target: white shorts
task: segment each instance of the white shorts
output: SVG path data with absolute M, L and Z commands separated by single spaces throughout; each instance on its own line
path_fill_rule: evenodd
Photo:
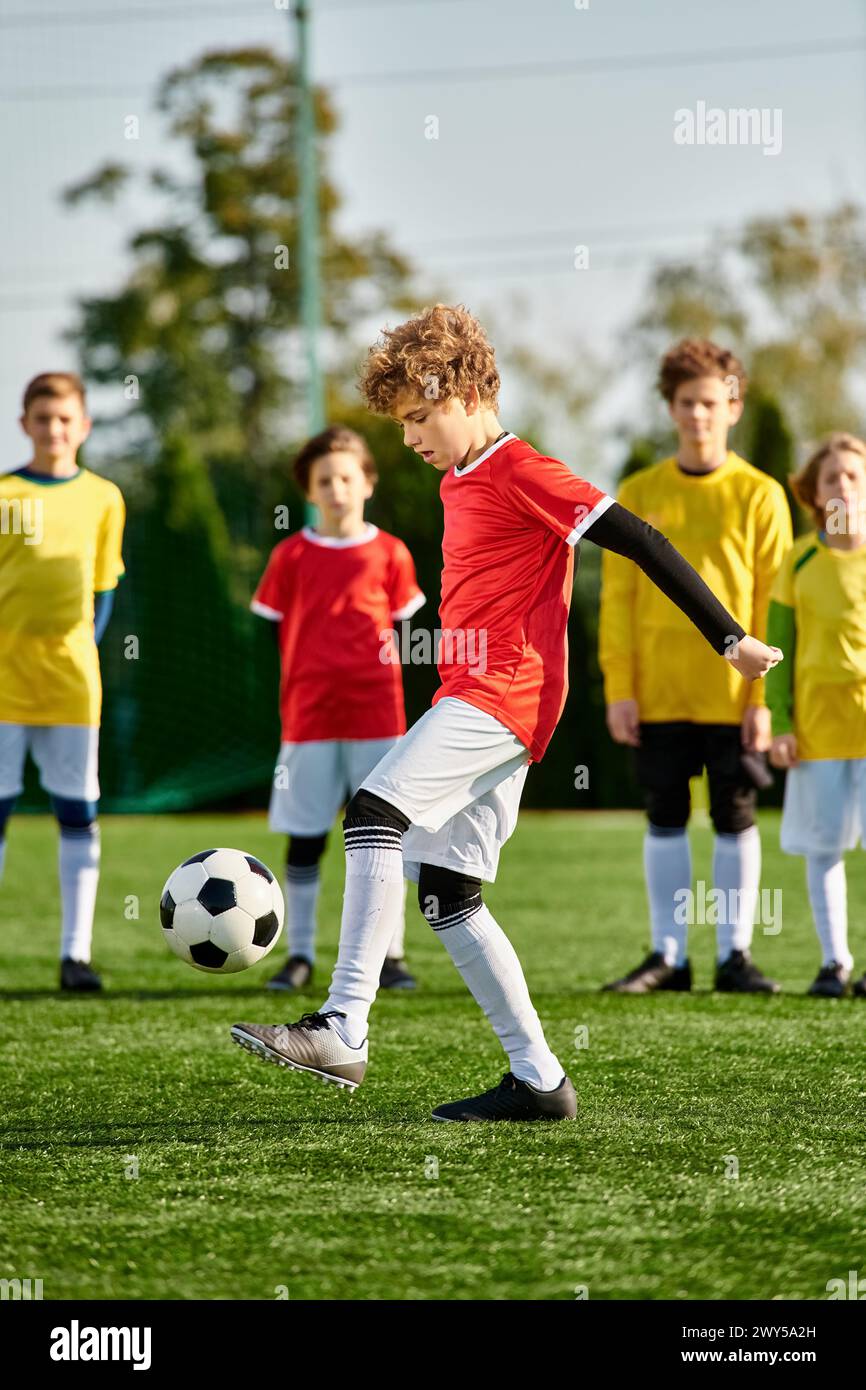
M 99 799 L 98 764 L 99 728 L 90 726 L 28 725 L 0 722 L 0 798 L 16 797 L 23 789 L 23 770 L 28 750 L 39 770 L 41 786 L 49 793 L 69 799 L 95 801 Z
M 508 728 L 493 716 L 458 698 L 446 697 L 425 713 L 387 754 L 361 785 L 396 806 L 413 822 L 403 837 L 404 875 L 416 883 L 422 861 L 490 882 L 496 879 L 500 849 L 514 831 L 530 757 L 529 750 Z
M 781 833 L 781 848 L 789 854 L 841 854 L 863 842 L 866 849 L 866 758 L 815 760 L 803 762 L 787 772 Z
M 338 813 L 365 778 L 398 740 L 392 738 L 346 741 L 332 740 L 282 744 L 275 769 L 269 811 L 269 828 L 277 833 L 310 837 L 324 835 L 331 829 Z

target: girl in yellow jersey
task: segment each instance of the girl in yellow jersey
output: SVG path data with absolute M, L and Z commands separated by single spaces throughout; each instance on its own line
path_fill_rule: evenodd
M 814 516 L 817 530 L 797 539 L 780 567 L 771 596 L 768 640 L 782 644 L 789 659 L 765 680 L 773 727 L 771 762 L 788 770 L 781 835 L 782 850 L 805 856 L 810 903 L 823 954 L 822 966 L 808 993 L 836 998 L 847 992 L 853 965 L 847 937 L 847 896 L 843 853 L 861 842 L 866 848 L 866 443 L 848 433 L 830 435 L 791 483 L 799 502 Z M 866 974 L 854 986 L 855 993 L 866 997 Z

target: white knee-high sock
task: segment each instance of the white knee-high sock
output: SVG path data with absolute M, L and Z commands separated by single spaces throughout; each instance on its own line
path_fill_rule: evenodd
M 725 904 L 717 929 L 717 959 L 720 964 L 735 950 L 747 951 L 751 945 L 761 876 L 761 843 L 758 827 L 754 825 L 739 834 L 715 834 L 713 865 L 714 887 L 723 891 Z
M 680 966 L 686 961 L 688 924 L 684 911 L 684 900 L 674 897 L 678 892 L 691 889 L 692 881 L 691 851 L 687 833 L 685 829 L 675 834 L 658 834 L 648 831 L 644 840 L 644 869 L 650 909 L 653 951 L 663 954 L 668 964 Z
M 402 960 L 404 955 L 406 900 L 408 885 L 404 882 L 404 888 L 386 954 L 388 958 Z
M 100 852 L 100 837 L 98 825 L 94 824 L 83 828 L 61 827 L 59 843 L 59 870 L 62 906 L 61 958 L 70 958 L 85 962 L 90 962 L 93 921 L 99 876 Z
M 848 946 L 847 915 L 847 883 L 844 859 L 833 854 L 819 855 L 810 854 L 806 858 L 808 892 L 816 929 L 823 952 L 822 964 L 827 965 L 835 962 L 850 970 L 854 961 Z
M 513 1075 L 541 1090 L 553 1090 L 560 1084 L 565 1070 L 547 1045 L 538 1015 L 532 1003 L 521 965 L 512 944 L 479 897 L 468 904 L 431 922 L 470 991 L 490 1022 L 508 1057 Z
M 391 826 L 362 825 L 347 828 L 345 832 L 346 854 L 346 877 L 338 957 L 333 974 L 328 998 L 321 1011 L 340 1011 L 346 1018 L 331 1024 L 350 1046 L 359 1047 L 366 1037 L 368 1013 L 377 993 L 380 975 L 404 891 L 401 831 Z
M 0 837 L 0 879 L 2 879 L 5 861 L 6 843 L 6 839 L 4 835 L 3 837 Z
M 315 957 L 316 911 L 320 887 L 320 876 L 319 865 L 299 866 L 288 864 L 285 873 L 287 934 L 290 957 L 301 956 L 314 963 Z

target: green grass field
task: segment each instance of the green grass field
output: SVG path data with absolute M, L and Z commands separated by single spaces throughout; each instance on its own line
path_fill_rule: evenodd
M 374 1009 L 368 1078 L 353 1100 L 310 1079 L 259 1063 L 230 1042 L 228 1028 L 235 1020 L 282 1021 L 320 1004 L 336 945 L 342 887 L 340 835 L 332 836 L 324 869 L 319 990 L 288 1002 L 261 989 L 279 954 L 238 978 L 214 979 L 183 966 L 164 946 L 155 908 L 164 877 L 186 855 L 215 844 L 236 845 L 278 867 L 284 850 L 260 817 L 105 818 L 95 957 L 108 988 L 101 998 L 59 997 L 55 990 L 58 923 L 54 827 L 46 817 L 16 818 L 10 827 L 5 880 L 0 888 L 3 1101 L 0 1277 L 42 1278 L 45 1298 L 274 1299 L 284 1290 L 291 1299 L 574 1299 L 583 1285 L 591 1299 L 826 1299 L 826 1281 L 866 1267 L 866 1003 L 803 998 L 819 962 L 800 862 L 779 853 L 777 816 L 764 815 L 764 886 L 783 890 L 783 926 L 779 935 L 756 934 L 754 957 L 787 991 L 780 999 L 712 995 L 713 928 L 692 929 L 695 994 L 628 999 L 597 994 L 597 985 L 635 963 L 648 941 L 641 869 L 642 820 L 635 814 L 526 814 L 485 897 L 518 949 L 550 1041 L 575 1081 L 581 1103 L 577 1124 L 440 1126 L 427 1119 L 432 1105 L 491 1086 L 508 1065 L 443 949 L 409 897 L 408 954 L 423 986 L 415 996 L 382 996 Z M 848 857 L 853 949 L 866 966 L 866 857 Z M 712 836 L 706 826 L 693 829 L 696 877 L 709 879 Z M 140 919 L 125 917 L 133 894 L 140 901 Z

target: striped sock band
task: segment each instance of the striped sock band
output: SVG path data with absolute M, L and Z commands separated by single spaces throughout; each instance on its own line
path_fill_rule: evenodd
M 459 924 L 475 914 L 482 905 L 482 895 L 480 889 L 477 893 L 455 905 L 449 905 L 442 909 L 438 913 L 429 908 L 423 913 L 433 930 L 438 932 Z
M 380 849 L 402 854 L 402 834 L 397 828 L 387 825 L 364 824 L 347 826 L 344 830 L 344 842 L 347 853 L 363 849 Z
M 381 970 L 403 902 L 402 832 L 393 825 L 358 823 L 344 826 L 346 854 L 346 877 L 338 956 L 327 1001 L 322 1011 L 341 1012 L 345 1017 L 332 1025 L 350 1046 L 360 1046 L 366 1035 L 368 1013 L 377 992 Z

